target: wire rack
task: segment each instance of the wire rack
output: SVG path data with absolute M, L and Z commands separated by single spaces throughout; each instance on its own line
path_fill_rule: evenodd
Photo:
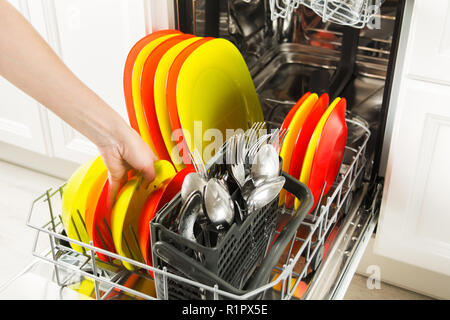
M 250 299 L 263 294 L 277 292 L 276 297 L 280 299 L 290 299 L 295 297 L 295 292 L 299 284 L 304 281 L 322 258 L 324 244 L 337 219 L 344 211 L 354 189 L 360 181 L 366 166 L 366 146 L 370 136 L 370 131 L 365 125 L 358 121 L 347 119 L 347 124 L 363 132 L 362 138 L 357 146 L 347 146 L 340 172 L 330 192 L 326 195 L 321 195 L 320 205 L 303 222 L 299 229 L 303 230 L 301 234 L 296 234 L 273 273 L 274 277 L 264 285 L 242 295 L 238 295 L 219 289 L 217 285 L 209 286 L 169 272 L 166 267 L 159 269 L 140 262 L 93 246 L 74 239 L 69 238 L 65 235 L 60 216 L 62 195 L 64 191 L 64 185 L 54 190 L 49 190 L 33 201 L 26 224 L 36 231 L 32 251 L 33 255 L 53 265 L 56 283 L 63 288 L 73 286 L 75 279 L 85 278 L 94 283 L 92 297 L 96 299 L 115 299 L 124 295 L 138 299 L 169 299 L 168 281 L 174 281 L 198 288 L 215 299 Z M 158 290 L 158 294 L 150 292 L 128 285 L 126 280 L 134 276 L 143 281 L 154 283 L 148 271 L 153 272 L 160 280 L 161 286 Z M 291 213 L 291 209 L 280 207 L 276 213 L 280 216 Z M 136 267 L 134 271 L 130 271 L 121 266 L 124 261 Z M 83 250 L 79 252 L 72 249 L 69 243 L 79 245 Z M 110 257 L 106 262 L 99 259 L 98 254 Z
M 324 22 L 332 22 L 343 25 L 346 25 L 358 28 L 362 28 L 376 15 L 380 13 L 380 7 L 384 0 L 269 0 L 269 4 L 271 12 L 271 19 L 275 20 L 279 18 L 283 19 L 287 19 L 292 13 L 296 9 L 301 5 L 303 5 L 313 10 L 317 15 L 321 16 Z M 244 0 L 247 2 L 251 2 L 251 0 Z

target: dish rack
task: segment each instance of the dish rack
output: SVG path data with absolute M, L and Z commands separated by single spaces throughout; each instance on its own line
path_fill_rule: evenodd
M 55 282 L 62 287 L 70 287 L 81 278 L 89 279 L 94 283 L 93 297 L 97 299 L 113 299 L 123 294 L 136 299 L 169 299 L 170 282 L 174 282 L 202 293 L 201 298 L 216 299 L 251 299 L 257 297 L 287 299 L 294 298 L 296 290 L 301 281 L 305 281 L 318 266 L 322 260 L 324 244 L 335 223 L 346 212 L 354 190 L 360 186 L 366 166 L 366 147 L 371 132 L 365 124 L 354 119 L 346 119 L 349 130 L 353 129 L 362 133 L 356 144 L 347 145 L 340 171 L 328 195 L 321 195 L 320 203 L 312 213 L 302 218 L 299 229 L 306 231 L 300 235 L 295 233 L 289 238 L 290 242 L 269 279 L 264 279 L 263 284 L 248 291 L 239 291 L 227 290 L 215 283 L 206 284 L 176 273 L 165 265 L 161 268 L 153 267 L 119 255 L 67 237 L 60 218 L 61 202 L 64 189 L 64 185 L 54 190 L 50 189 L 33 201 L 27 221 L 27 225 L 36 231 L 32 251 L 33 255 L 53 265 Z M 127 284 L 126 280 L 132 276 L 147 281 L 152 279 L 148 271 L 153 272 L 157 281 L 157 295 L 150 294 Z M 275 206 L 273 212 L 279 217 L 293 215 L 292 209 Z M 136 267 L 133 272 L 122 267 L 118 261 L 125 261 Z M 83 252 L 77 252 L 70 247 L 69 242 L 83 247 Z M 109 257 L 109 261 L 98 260 L 98 252 Z M 281 232 L 275 231 L 275 237 L 279 237 Z
M 321 17 L 324 22 L 331 22 L 343 25 L 347 25 L 357 28 L 363 28 L 374 16 L 380 12 L 380 7 L 384 0 L 269 0 L 269 4 L 271 12 L 271 19 L 275 20 L 279 18 L 283 19 L 287 19 L 292 13 L 296 9 L 301 5 L 308 7 Z M 245 0 L 245 2 L 250 2 L 253 0 Z

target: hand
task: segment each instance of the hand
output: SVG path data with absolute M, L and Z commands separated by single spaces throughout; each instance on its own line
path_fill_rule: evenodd
M 136 173 L 140 172 L 143 175 L 144 183 L 147 184 L 154 180 L 155 174 L 153 163 L 158 159 L 150 148 L 134 130 L 128 126 L 119 130 L 118 139 L 114 142 L 98 146 L 99 151 L 108 170 L 110 187 L 109 192 L 108 201 L 111 206 L 113 205 L 121 184 L 127 180 L 129 171 L 132 170 Z
M 110 189 L 110 204 L 113 204 L 121 183 L 127 176 L 129 169 L 142 173 L 145 183 L 151 182 L 155 175 L 153 162 L 157 159 L 149 147 L 132 128 L 128 126 L 118 113 L 76 77 L 26 19 L 11 5 L 6 1 L 0 0 L 0 75 L 8 80 L 55 113 L 70 125 L 97 145 L 109 173 Z

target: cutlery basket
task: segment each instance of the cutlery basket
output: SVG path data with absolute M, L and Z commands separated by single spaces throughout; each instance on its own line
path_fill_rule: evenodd
M 294 234 L 308 212 L 312 205 L 312 196 L 307 187 L 294 178 L 283 172 L 286 182 L 283 188 L 298 197 L 302 204 L 298 210 L 292 213 L 292 221 L 278 236 L 276 241 L 272 242 L 276 227 L 277 218 L 282 210 L 289 210 L 283 207 L 278 207 L 278 197 L 263 208 L 249 213 L 246 218 L 241 224 L 235 223 L 218 239 L 216 244 L 210 247 L 200 244 L 202 239 L 197 238 L 197 242 L 190 241 L 171 228 L 175 224 L 181 205 L 181 198 L 180 194 L 158 212 L 157 216 L 151 223 L 151 233 L 153 265 L 160 269 L 166 268 L 169 272 L 213 287 L 217 285 L 219 289 L 235 294 L 241 294 L 257 287 L 268 281 L 273 268 L 278 261 L 285 247 Z M 165 279 L 160 275 L 155 275 L 156 286 L 158 297 L 172 299 L 212 299 L 212 293 L 173 278 Z

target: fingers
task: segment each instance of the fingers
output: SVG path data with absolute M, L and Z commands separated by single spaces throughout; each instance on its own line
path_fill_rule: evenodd
M 123 176 L 120 178 L 111 174 L 111 171 L 109 171 L 108 180 L 109 178 L 109 183 L 108 198 L 107 203 L 108 201 L 108 209 L 110 210 L 113 208 L 117 195 L 125 180 L 125 177 Z
M 148 188 L 149 184 L 155 179 L 154 161 L 158 160 L 150 148 L 134 130 L 129 130 L 122 133 L 124 136 L 123 143 L 115 145 L 105 146 L 99 149 L 105 164 L 108 170 L 110 187 L 108 195 L 108 203 L 112 208 L 123 183 L 139 173 L 142 174 L 143 180 L 142 182 L 144 187 Z

